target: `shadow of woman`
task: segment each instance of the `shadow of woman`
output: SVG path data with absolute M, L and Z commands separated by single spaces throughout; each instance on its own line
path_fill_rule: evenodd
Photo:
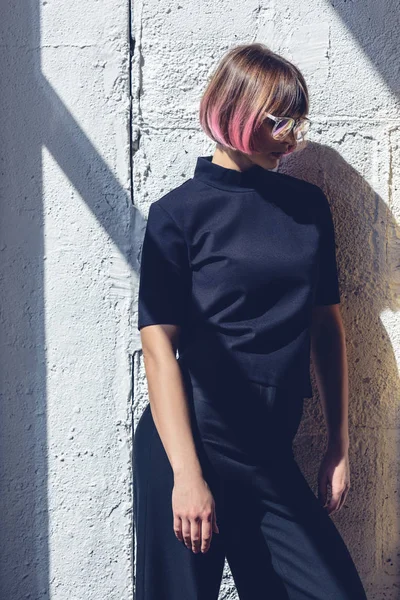
M 299 152 L 295 152 L 279 166 L 279 171 L 315 183 L 327 194 L 335 226 L 337 258 L 341 295 L 341 312 L 345 329 L 349 371 L 349 412 L 351 487 L 344 509 L 333 516 L 354 557 L 373 585 L 373 577 L 382 586 L 382 574 L 395 575 L 400 568 L 398 483 L 399 479 L 399 444 L 398 425 L 400 414 L 400 378 L 393 344 L 400 305 L 400 227 L 391 211 L 391 180 L 388 166 L 388 198 L 385 202 L 363 176 L 334 149 L 325 145 L 310 142 Z M 311 361 L 311 375 L 314 392 L 313 401 L 305 404 L 304 417 L 294 444 L 296 457 L 310 484 L 316 491 L 319 462 L 316 458 L 322 455 L 326 440 L 322 409 L 319 402 L 314 371 Z

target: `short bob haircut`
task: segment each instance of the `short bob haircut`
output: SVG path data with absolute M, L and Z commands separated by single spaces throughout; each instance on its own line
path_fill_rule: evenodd
M 222 58 L 208 83 L 200 102 L 199 115 L 201 127 L 208 137 L 223 146 L 249 154 L 260 152 L 257 146 L 257 133 L 266 117 L 273 127 L 273 121 L 264 115 L 267 111 L 275 116 L 289 116 L 295 118 L 306 116 L 309 110 L 309 101 L 308 90 L 303 76 L 297 67 L 261 43 L 240 44 L 230 49 Z

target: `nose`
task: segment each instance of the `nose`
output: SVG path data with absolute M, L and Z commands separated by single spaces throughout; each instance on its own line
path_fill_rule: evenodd
M 289 144 L 288 145 L 287 152 L 292 151 L 297 147 L 298 142 L 296 138 L 294 133 L 294 129 L 293 129 L 285 136 L 284 141 Z
M 285 138 L 285 142 L 286 140 L 292 147 L 292 145 L 296 146 L 297 144 L 297 142 L 294 131 L 294 127 L 287 135 Z

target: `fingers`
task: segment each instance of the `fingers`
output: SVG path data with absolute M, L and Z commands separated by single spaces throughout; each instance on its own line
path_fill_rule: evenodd
M 173 517 L 173 529 L 176 536 L 179 541 L 183 542 L 182 527 L 182 525 L 180 517 L 174 514 Z
M 203 553 L 207 552 L 210 546 L 212 538 L 213 517 L 209 518 L 202 519 L 201 526 L 201 552 Z
M 186 547 L 190 549 L 192 547 L 191 538 L 191 527 L 190 520 L 186 518 L 182 518 L 184 519 L 181 519 L 182 523 L 182 533 L 184 544 L 185 542 Z
M 332 504 L 333 508 L 330 512 L 332 513 L 340 511 L 345 502 L 348 492 L 350 488 L 350 484 L 347 484 L 344 488 L 339 495 L 340 496 L 336 506 L 333 502 Z
M 181 518 L 177 516 L 174 516 L 174 522 L 173 526 L 175 535 L 179 541 L 183 542 L 187 548 L 192 550 L 196 554 L 200 552 L 204 553 L 208 551 L 212 540 L 213 531 L 219 534 L 219 529 L 216 520 L 215 511 L 205 514 L 202 519 L 200 516 L 191 518 Z
M 216 512 L 214 509 L 212 524 L 213 522 L 213 531 L 217 533 L 219 533 L 219 528 L 217 524 L 216 517 Z
M 201 542 L 202 544 L 201 537 L 201 530 L 202 530 L 201 526 L 202 522 L 199 516 L 190 521 L 191 527 L 191 545 L 193 553 L 197 554 L 200 550 Z
M 339 489 L 332 492 L 329 502 L 325 502 L 324 507 L 329 514 L 337 513 L 341 509 L 345 502 L 348 492 L 350 488 L 350 484 L 348 482 L 345 486 Z
M 338 510 L 338 506 L 342 497 L 342 491 L 337 491 L 333 492 L 331 497 L 326 507 L 327 510 L 329 514 L 330 514 L 337 511 Z

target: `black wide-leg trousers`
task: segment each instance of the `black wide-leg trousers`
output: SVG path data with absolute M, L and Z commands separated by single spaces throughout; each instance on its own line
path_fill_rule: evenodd
M 172 470 L 156 428 L 148 404 L 139 421 L 134 437 L 134 512 L 137 553 L 136 558 L 135 600 L 218 600 L 225 558 L 229 564 L 239 597 L 245 600 L 367 600 L 364 588 L 350 554 L 334 523 L 309 486 L 295 460 L 292 448 L 292 442 L 301 420 L 303 409 L 303 398 L 273 386 L 266 386 L 253 382 L 231 385 L 223 381 L 214 381 L 200 386 L 184 373 L 194 438 L 204 476 L 214 496 L 219 534 L 214 532 L 208 552 L 195 554 L 176 538 L 173 528 L 172 493 L 174 483 Z

